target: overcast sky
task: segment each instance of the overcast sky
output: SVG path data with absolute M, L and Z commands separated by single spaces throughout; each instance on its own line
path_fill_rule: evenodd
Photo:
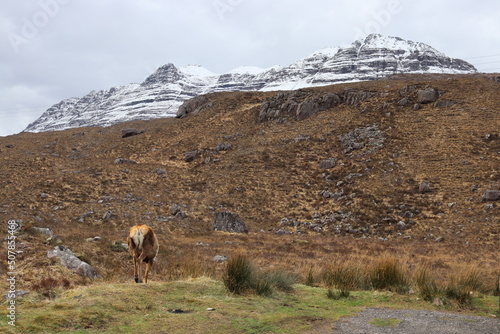
M 306 1 L 286 0 L 25 0 L 20 1 L 0 0 L 0 137 L 20 132 L 53 104 L 70 97 L 82 97 L 91 91 L 134 82 L 140 83 L 160 66 L 170 62 L 179 67 L 191 64 L 200 64 L 215 73 L 223 73 L 242 65 L 256 66 L 266 68 L 277 64 L 286 66 L 321 48 L 347 45 L 370 33 L 378 33 L 426 43 L 451 57 L 465 59 L 473 64 L 482 72 L 500 72 L 500 0 L 311 0 Z

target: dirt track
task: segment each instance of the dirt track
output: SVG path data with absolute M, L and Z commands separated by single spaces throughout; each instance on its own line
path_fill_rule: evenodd
M 444 333 L 467 334 L 495 334 L 500 333 L 500 319 L 487 318 L 483 317 L 441 312 L 421 310 L 391 310 L 374 308 L 370 308 L 363 311 L 354 317 L 341 319 L 336 324 L 334 333 L 365 334 L 389 334 L 396 333 L 415 334 Z M 383 327 L 377 326 L 371 323 L 375 319 L 393 320 L 393 326 L 387 325 Z

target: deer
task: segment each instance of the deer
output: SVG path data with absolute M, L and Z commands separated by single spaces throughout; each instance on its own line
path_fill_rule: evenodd
M 130 228 L 127 240 L 130 255 L 133 257 L 134 267 L 134 277 L 136 283 L 147 283 L 148 275 L 159 249 L 159 244 L 156 236 L 152 228 L 144 224 L 138 224 Z M 144 274 L 142 277 L 142 262 L 147 263 Z

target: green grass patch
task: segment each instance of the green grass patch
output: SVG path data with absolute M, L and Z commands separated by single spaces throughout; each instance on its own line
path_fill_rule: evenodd
M 116 284 L 99 284 L 67 290 L 59 298 L 42 300 L 34 294 L 27 295 L 18 299 L 16 305 L 17 325 L 14 329 L 4 321 L 0 323 L 0 332 L 5 333 L 154 333 L 160 330 L 169 333 L 268 333 L 272 332 L 287 333 L 302 333 L 331 329 L 336 321 L 345 316 L 353 316 L 365 307 L 430 309 L 429 303 L 418 296 L 403 295 L 388 291 L 351 291 L 349 297 L 337 300 L 327 299 L 327 289 L 297 284 L 293 286 L 293 291 L 283 292 L 276 290 L 271 298 L 252 294 L 236 295 L 228 292 L 223 282 L 207 278 L 192 279 L 194 280 L 143 284 L 130 283 Z M 497 297 L 483 296 L 480 301 L 482 314 L 493 314 L 498 307 Z
M 401 323 L 401 320 L 400 320 L 396 318 L 372 318 L 374 319 L 370 320 L 370 324 L 371 324 L 378 327 L 395 327 Z

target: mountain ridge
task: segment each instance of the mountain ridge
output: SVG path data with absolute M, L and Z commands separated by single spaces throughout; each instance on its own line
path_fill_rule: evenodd
M 207 93 L 227 91 L 263 91 L 286 90 L 322 86 L 339 83 L 374 80 L 400 73 L 447 73 L 460 74 L 477 72 L 473 65 L 459 59 L 453 59 L 424 43 L 408 41 L 400 38 L 371 34 L 364 39 L 356 41 L 349 46 L 320 49 L 286 67 L 276 66 L 266 69 L 249 66 L 241 66 L 220 75 L 212 72 L 198 65 L 190 65 L 178 68 L 170 62 L 160 67 L 140 84 L 136 83 L 115 87 L 105 90 L 93 91 L 81 98 L 71 98 L 63 100 L 47 109 L 40 117 L 26 128 L 24 132 L 39 132 L 91 126 L 108 126 L 125 121 L 150 119 L 174 116 L 182 103 L 195 96 Z

